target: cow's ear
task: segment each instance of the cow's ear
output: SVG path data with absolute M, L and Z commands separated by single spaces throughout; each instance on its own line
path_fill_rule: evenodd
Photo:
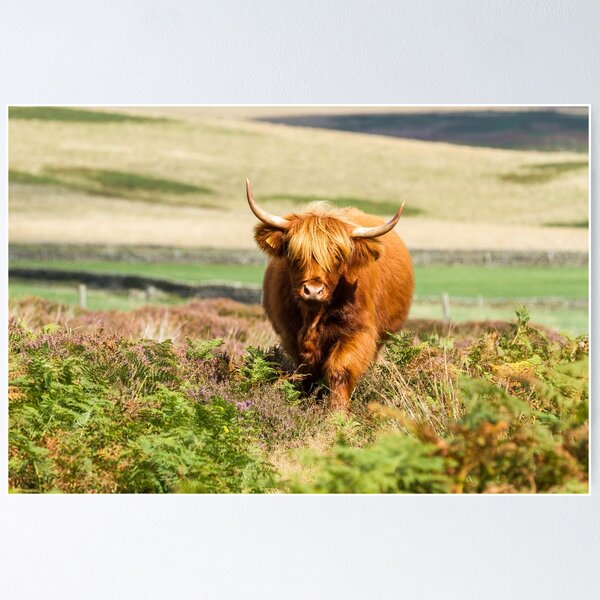
M 272 256 L 282 256 L 285 250 L 284 247 L 284 233 L 280 230 L 265 224 L 256 225 L 254 237 L 257 244 L 262 251 Z
M 379 240 L 375 239 L 353 239 L 353 251 L 349 263 L 349 268 L 352 269 L 360 268 L 368 265 L 372 261 L 378 260 L 383 251 L 383 245 Z

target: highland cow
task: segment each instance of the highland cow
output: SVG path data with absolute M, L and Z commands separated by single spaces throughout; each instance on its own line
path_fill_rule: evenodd
M 348 410 L 353 389 L 376 355 L 388 332 L 396 332 L 406 320 L 413 295 L 414 275 L 410 255 L 402 240 L 392 230 L 400 219 L 404 203 L 389 222 L 353 208 L 332 209 L 320 204 L 309 206 L 306 212 L 280 217 L 267 212 L 255 203 L 248 179 L 246 185 L 248 205 L 260 222 L 256 227 L 254 236 L 259 248 L 270 257 L 264 277 L 263 290 L 263 306 L 284 348 L 305 376 L 307 386 L 323 378 L 331 392 L 331 408 Z

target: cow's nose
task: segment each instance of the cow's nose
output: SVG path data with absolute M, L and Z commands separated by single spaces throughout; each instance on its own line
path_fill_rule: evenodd
M 318 300 L 322 298 L 324 288 L 323 284 L 316 284 L 306 283 L 303 287 L 303 295 L 305 299 L 310 300 Z

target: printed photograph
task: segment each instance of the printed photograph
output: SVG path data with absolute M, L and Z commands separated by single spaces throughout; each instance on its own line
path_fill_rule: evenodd
M 8 140 L 9 299 L 8 482 L 9 493 L 385 494 L 588 494 L 589 490 L 589 106 L 130 106 L 9 106 Z

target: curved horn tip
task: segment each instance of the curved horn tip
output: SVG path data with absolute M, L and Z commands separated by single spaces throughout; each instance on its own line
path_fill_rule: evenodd
M 397 224 L 403 212 L 405 204 L 405 200 L 398 209 L 392 218 L 388 221 L 388 225 L 393 223 L 392 229 Z
M 395 214 L 388 222 L 378 226 L 364 227 L 356 227 L 353 231 L 351 235 L 356 238 L 374 238 L 385 234 L 392 230 L 397 224 L 402 214 L 405 203 L 404 201 Z
M 247 199 L 250 209 L 257 218 L 264 223 L 279 229 L 287 229 L 291 222 L 277 215 L 274 215 L 266 211 L 257 205 L 255 201 L 251 190 L 249 178 L 246 178 L 246 185 Z
M 395 218 L 399 219 L 403 212 L 405 205 L 406 201 L 403 201 L 401 205 L 396 213 Z

